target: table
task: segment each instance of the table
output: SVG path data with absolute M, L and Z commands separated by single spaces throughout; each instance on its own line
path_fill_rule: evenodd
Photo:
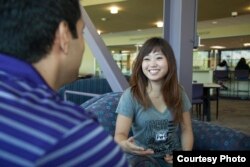
M 221 85 L 214 83 L 203 83 L 204 94 L 203 109 L 203 113 L 205 117 L 206 115 L 206 121 L 211 121 L 211 109 L 210 102 L 211 98 L 210 93 L 210 89 L 216 89 L 216 99 L 217 103 L 216 114 L 216 119 L 218 119 L 218 106 L 219 94 L 219 90 L 221 86 Z

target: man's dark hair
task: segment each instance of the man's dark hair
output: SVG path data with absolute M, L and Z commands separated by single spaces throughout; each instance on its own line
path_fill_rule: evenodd
M 73 37 L 77 38 L 76 22 L 81 18 L 81 13 L 79 4 L 79 0 L 44 0 L 40 1 L 36 0 L 0 0 L 0 52 L 2 53 L 9 54 L 16 58 L 23 60 L 30 63 L 34 63 L 37 62 L 45 56 L 51 49 L 55 38 L 55 34 L 60 22 L 65 21 L 68 25 Z

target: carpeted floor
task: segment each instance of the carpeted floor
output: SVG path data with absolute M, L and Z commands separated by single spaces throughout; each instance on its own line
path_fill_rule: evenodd
M 236 100 L 224 99 L 220 99 L 219 102 L 219 116 L 217 121 L 216 118 L 216 102 L 214 101 L 211 102 L 211 111 L 212 113 L 211 118 L 211 122 L 217 124 L 227 127 L 235 129 L 248 134 L 250 135 L 250 100 Z

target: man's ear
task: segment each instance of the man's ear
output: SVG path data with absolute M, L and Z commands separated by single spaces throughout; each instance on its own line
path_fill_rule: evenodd
M 63 53 L 67 55 L 68 54 L 69 42 L 71 37 L 68 25 L 65 21 L 61 21 L 63 22 L 60 22 L 58 29 L 59 41 L 60 49 Z

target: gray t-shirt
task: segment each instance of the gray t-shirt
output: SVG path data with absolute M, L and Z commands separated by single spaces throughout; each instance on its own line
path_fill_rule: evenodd
M 144 108 L 133 96 L 129 87 L 123 94 L 120 99 L 116 112 L 132 119 L 132 130 L 135 142 L 138 146 L 142 146 L 144 148 L 150 148 L 154 150 L 154 157 L 162 157 L 166 154 L 172 154 L 172 150 L 181 150 L 180 140 L 177 133 L 178 126 L 173 123 L 173 117 L 171 113 L 168 108 L 162 113 L 156 110 L 153 106 L 147 109 Z M 190 111 L 191 105 L 190 101 L 184 91 L 182 91 L 182 98 L 184 111 Z

